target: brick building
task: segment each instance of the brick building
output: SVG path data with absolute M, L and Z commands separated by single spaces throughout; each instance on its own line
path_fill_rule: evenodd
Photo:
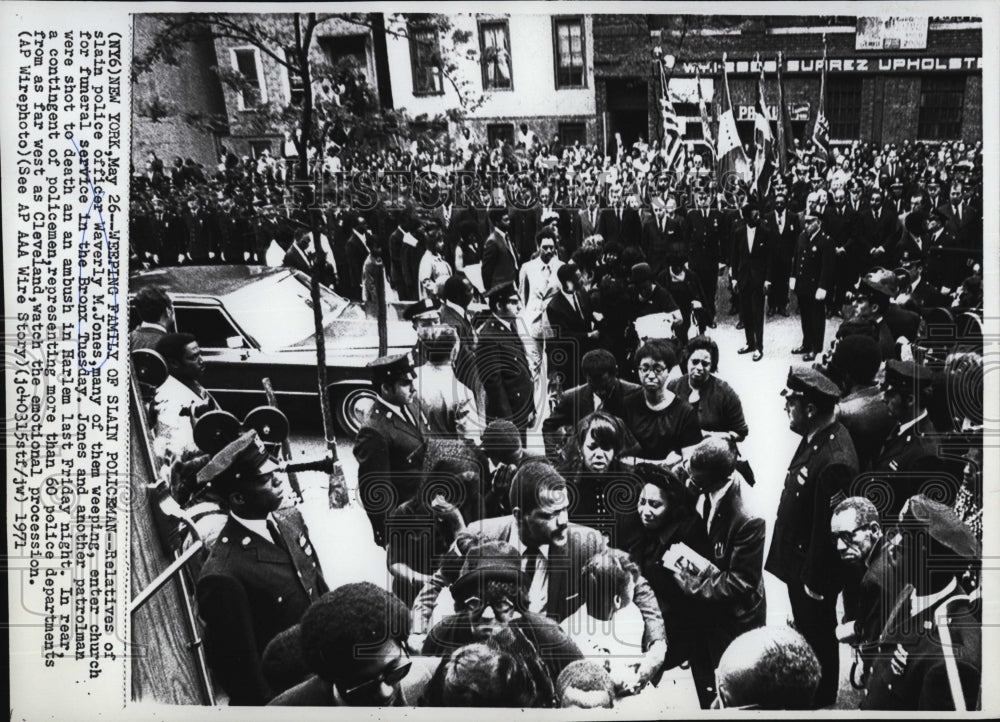
M 713 119 L 718 117 L 723 52 L 727 54 L 731 96 L 738 129 L 745 143 L 751 143 L 759 72 L 753 61 L 758 52 L 765 68 L 765 92 L 769 105 L 777 102 L 775 67 L 779 50 L 783 55 L 784 86 L 795 135 L 801 139 L 813 127 L 820 91 L 820 71 L 825 33 L 828 59 L 826 111 L 833 143 L 859 140 L 890 143 L 909 138 L 930 141 L 957 139 L 976 142 L 982 139 L 982 26 L 978 18 L 930 18 L 928 22 L 916 22 L 902 40 L 876 23 L 857 17 L 596 15 L 594 25 L 596 102 L 598 124 L 607 126 L 608 137 L 620 130 L 627 143 L 641 132 L 658 138 L 658 76 L 654 75 L 651 51 L 656 44 L 675 59 L 670 84 L 678 115 L 687 118 L 685 138 L 696 142 L 703 136 L 697 110 L 696 71 L 700 71 L 703 93 Z

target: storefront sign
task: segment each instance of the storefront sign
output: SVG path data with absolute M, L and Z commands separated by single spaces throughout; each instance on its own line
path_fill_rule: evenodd
M 796 121 L 805 121 L 809 119 L 810 105 L 808 102 L 792 102 L 788 103 L 789 120 Z M 737 115 L 736 119 L 739 121 L 751 121 L 755 119 L 756 115 L 756 105 L 739 105 L 737 108 Z M 766 113 L 769 120 L 773 121 L 777 121 L 777 105 L 769 104 L 766 108 Z
M 827 58 L 827 69 L 831 72 L 891 73 L 953 71 L 981 71 L 983 66 L 982 57 L 888 57 Z M 679 75 L 695 75 L 698 71 L 703 77 L 722 73 L 722 61 L 690 61 L 677 63 L 675 73 Z M 802 59 L 790 58 L 785 60 L 782 72 L 787 74 L 810 73 L 819 73 L 823 65 L 822 57 Z M 752 60 L 738 60 L 726 62 L 726 71 L 734 75 L 760 73 L 760 64 Z M 763 61 L 765 75 L 776 72 L 776 59 Z
M 857 17 L 856 50 L 902 50 L 927 49 L 928 17 L 884 17 Z

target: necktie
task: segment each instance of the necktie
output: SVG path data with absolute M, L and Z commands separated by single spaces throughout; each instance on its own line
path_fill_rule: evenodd
M 622 219 L 622 209 L 618 207 L 617 212 L 618 220 L 621 221 Z
M 590 212 L 591 227 L 596 228 L 597 224 L 597 215 L 596 210 Z
M 527 560 L 525 572 L 528 583 L 530 585 L 537 569 L 540 552 L 537 547 L 526 547 L 524 554 L 524 556 Z
M 961 206 L 956 204 L 955 209 L 955 213 L 956 219 L 960 224 L 961 220 Z
M 666 216 L 662 214 L 661 214 L 659 218 L 659 226 L 661 233 L 665 233 L 665 220 Z
M 705 522 L 706 529 L 707 531 L 710 525 L 709 522 L 712 509 L 712 501 L 710 496 L 706 493 L 702 505 L 702 515 Z
M 287 546 L 276 524 L 272 518 L 268 518 L 266 523 L 269 532 L 275 545 L 288 552 Z

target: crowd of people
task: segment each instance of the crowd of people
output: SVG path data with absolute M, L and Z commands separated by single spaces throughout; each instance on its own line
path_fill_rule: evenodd
M 443 204 L 422 208 L 419 183 L 364 210 L 330 201 L 318 239 L 311 220 L 267 201 L 288 190 L 275 166 L 226 156 L 215 173 L 148 171 L 135 196 L 131 248 L 136 265 L 187 263 L 282 263 L 312 274 L 377 315 L 378 298 L 397 298 L 419 338 L 410 355 L 378 358 L 369 365 L 377 397 L 355 441 L 359 498 L 388 561 L 386 586 L 326 579 L 301 517 L 284 503 L 269 451 L 252 430 L 213 455 L 198 453 L 189 425 L 211 399 L 198 382 L 201 366 L 197 338 L 173 332 L 169 298 L 154 289 L 139 294 L 132 348 L 156 349 L 171 373 L 149 402 L 159 454 L 175 464 L 181 506 L 215 499 L 221 519 L 197 586 L 208 661 L 232 704 L 613 707 L 633 699 L 669 705 L 663 673 L 687 664 L 702 708 L 814 709 L 838 704 L 840 644 L 851 645 L 858 661 L 850 680 L 865 692 L 860 706 L 871 710 L 974 709 L 981 694 L 981 638 L 977 623 L 948 626 L 948 618 L 977 619 L 982 505 L 982 149 L 958 142 L 877 147 L 856 142 L 819 164 L 813 149 L 797 153 L 787 176 L 775 175 L 765 196 L 717 183 L 696 157 L 680 174 L 664 174 L 661 149 L 641 142 L 612 156 L 578 145 L 542 144 L 523 128 L 517 148 L 480 149 L 466 133 L 446 150 L 411 149 L 339 158 L 326 178 L 379 169 L 419 170 L 433 176 Z M 802 440 L 789 464 L 775 519 L 756 518 L 744 504 L 756 477 L 739 447 L 752 431 L 712 334 L 729 310 L 747 340 L 739 351 L 762 359 L 765 317 L 798 313 L 803 334 L 783 392 L 789 430 Z M 520 173 L 525 181 L 470 205 L 455 190 L 463 171 L 484 180 L 483 169 Z M 786 585 L 792 626 L 766 627 L 765 569 Z M 528 432 L 541 427 L 544 449 L 533 454 Z M 824 338 L 828 318 L 840 316 L 834 340 Z

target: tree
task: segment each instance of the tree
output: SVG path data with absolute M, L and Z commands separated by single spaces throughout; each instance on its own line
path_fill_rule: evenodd
M 148 16 L 159 26 L 147 50 L 133 58 L 132 73 L 133 81 L 155 70 L 157 63 L 178 64 L 177 49 L 188 41 L 224 39 L 251 46 L 288 73 L 289 81 L 298 93 L 291 103 L 268 102 L 259 104 L 249 120 L 264 132 L 284 132 L 293 142 L 297 154 L 295 186 L 299 211 L 307 218 L 314 241 L 315 259 L 311 287 L 317 355 L 317 379 L 325 437 L 331 454 L 336 458 L 334 427 L 327 388 L 326 353 L 319 278 L 324 256 L 320 243 L 322 178 L 311 173 L 310 161 L 314 156 L 322 158 L 328 143 L 351 133 L 353 141 L 377 144 L 412 136 L 412 127 L 404 112 L 381 107 L 371 88 L 347 59 L 331 65 L 314 46 L 318 30 L 330 23 L 353 25 L 360 29 L 406 37 L 412 28 L 432 26 L 446 42 L 438 59 L 442 74 L 458 94 L 460 105 L 452 118 L 477 107 L 482 101 L 460 75 L 454 55 L 472 34 L 454 28 L 449 17 L 442 15 L 392 15 L 387 27 L 381 14 L 353 13 L 332 14 L 300 13 L 269 15 L 211 13 Z M 253 92 L 253 82 L 234 68 L 214 68 L 221 82 L 239 92 Z M 154 120 L 170 115 L 176 105 L 155 95 L 138 107 L 138 112 Z M 331 503 L 342 507 L 348 501 L 341 471 L 331 481 Z M 186 121 L 217 128 L 221 119 L 204 114 L 187 114 Z

